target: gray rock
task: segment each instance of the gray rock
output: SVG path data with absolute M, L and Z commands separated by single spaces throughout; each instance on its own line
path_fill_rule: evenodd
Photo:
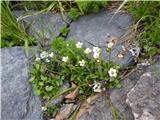
M 52 40 L 60 34 L 60 30 L 64 25 L 68 25 L 66 24 L 71 22 L 70 21 L 65 14 L 65 18 L 62 19 L 62 17 L 60 13 L 58 13 L 54 14 L 50 12 L 46 12 L 39 14 L 35 15 L 33 15 L 39 11 L 31 11 L 27 12 L 21 11 L 14 11 L 13 15 L 14 14 L 18 19 L 20 16 L 24 16 L 31 15 L 31 16 L 26 17 L 23 19 L 22 19 L 24 22 L 24 26 L 26 27 L 28 26 L 27 30 L 26 28 L 28 34 L 31 35 L 36 36 L 37 40 L 43 41 L 44 43 L 44 39 L 48 40 L 46 39 Z
M 79 120 L 112 120 L 115 118 L 113 117 L 114 111 L 117 115 L 117 120 L 134 120 L 133 117 L 132 113 L 130 109 L 126 103 L 125 102 L 126 96 L 130 89 L 134 86 L 135 83 L 136 82 L 129 79 L 127 79 L 121 82 L 122 86 L 120 89 L 115 89 L 110 91 L 110 99 L 108 99 L 108 97 L 103 96 L 99 97 L 96 101 L 91 107 L 91 112 L 82 116 L 81 116 Z M 114 108 L 115 110 L 115 111 L 113 110 Z
M 1 56 L 0 54 L 2 67 L 1 72 L 2 77 L 1 80 L 2 84 L 1 93 L 1 105 L 2 109 L 1 110 L 2 120 L 20 120 L 24 119 L 33 120 L 42 120 L 41 102 L 39 98 L 33 95 L 31 87 L 28 81 L 29 77 L 28 68 L 29 67 L 28 62 L 29 62 L 27 57 L 25 56 L 23 47 L 15 47 L 11 48 L 5 48 L 1 49 Z
M 160 65 L 158 62 L 157 64 L 147 67 L 147 72 L 144 73 L 140 78 L 136 84 L 130 91 L 127 95 L 126 103 L 130 106 L 135 119 L 136 120 L 159 120 L 160 118 L 160 82 Z
M 122 41 L 125 39 L 120 39 L 129 29 L 128 27 L 131 25 L 132 21 L 132 19 L 130 15 L 122 13 L 117 13 L 111 22 L 110 24 L 109 21 L 113 14 L 113 12 L 105 11 L 101 11 L 100 13 L 96 14 L 91 14 L 84 16 L 80 17 L 77 21 L 72 22 L 70 25 L 70 31 L 67 37 L 68 41 L 70 39 L 75 39 L 76 41 L 80 41 L 84 43 L 86 47 L 92 48 L 94 46 L 98 46 L 102 48 L 102 57 L 106 60 L 110 59 L 109 58 L 109 54 L 105 52 L 106 44 L 105 40 L 106 36 L 108 33 L 112 36 L 118 38 L 118 41 L 111 54 L 111 58 L 113 61 L 114 62 L 119 64 L 123 66 L 121 67 L 124 67 L 128 65 L 133 61 L 133 57 L 130 52 L 127 52 L 122 60 L 121 60 L 117 58 L 117 54 L 121 51 L 122 51 L 122 46 L 124 46 L 124 42 Z
M 113 118 L 111 108 L 109 103 L 107 99 L 108 98 L 104 96 L 100 96 L 102 97 L 99 97 L 99 99 L 97 99 L 95 103 L 90 106 L 90 108 L 88 108 L 88 110 L 81 116 L 80 116 L 78 120 L 113 120 Z
M 160 98 L 159 94 L 160 90 L 160 84 L 159 86 L 160 80 L 158 80 L 160 77 L 160 64 L 154 64 L 156 65 L 146 66 L 148 67 L 141 66 L 137 66 L 137 67 L 134 72 L 125 79 L 121 81 L 121 83 L 122 87 L 120 89 L 116 89 L 110 90 L 109 94 L 106 95 L 110 95 L 110 100 L 105 97 L 106 96 L 101 96 L 97 99 L 95 103 L 90 106 L 90 110 L 80 117 L 79 120 L 114 120 L 113 115 L 115 111 L 117 115 L 117 120 L 159 120 L 160 105 L 159 102 Z M 145 78 L 143 78 L 143 75 L 151 75 L 147 73 L 151 73 L 153 74 L 153 78 L 149 78 L 145 80 Z M 141 117 L 136 119 L 136 115 L 140 116 Z M 126 100 L 127 98 L 127 102 L 126 104 Z M 138 78 L 142 77 L 141 78 L 141 79 Z
M 70 104 L 63 104 L 63 105 L 60 111 L 56 116 L 55 119 L 58 120 L 64 120 L 69 118 L 69 117 L 75 109 L 76 109 L 77 105 L 75 105 L 72 103 Z
M 125 102 L 127 93 L 129 92 L 131 88 L 135 85 L 136 81 L 132 80 L 127 78 L 128 79 L 123 80 L 121 83 L 122 87 L 120 89 L 116 89 L 112 90 L 110 94 L 110 98 L 112 103 L 116 108 L 117 109 L 117 113 L 119 113 L 121 117 L 122 118 L 126 120 L 134 120 L 133 117 L 131 110 Z

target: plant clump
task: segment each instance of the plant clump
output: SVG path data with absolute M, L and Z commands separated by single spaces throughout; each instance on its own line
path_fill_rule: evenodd
M 74 40 L 66 41 L 62 40 L 60 37 L 53 41 L 52 48 L 50 51 L 43 51 L 36 57 L 31 74 L 32 74 L 32 77 L 30 81 L 32 82 L 34 91 L 36 95 L 40 95 L 45 100 L 49 100 L 60 94 L 64 93 L 64 91 L 62 91 L 60 87 L 66 82 L 68 82 L 75 85 L 78 89 L 78 95 L 79 93 L 78 99 L 80 100 L 84 100 L 88 97 L 97 93 L 105 91 L 107 89 L 116 87 L 120 87 L 119 80 L 119 71 L 118 73 L 119 66 L 114 64 L 110 61 L 107 62 L 100 58 L 101 50 L 99 47 L 87 48 L 85 48 L 83 42 L 77 42 L 76 44 Z M 47 104 L 46 107 L 48 107 Z
M 158 51 L 160 44 L 160 33 L 159 35 L 160 27 L 160 2 L 158 1 L 136 1 L 134 2 L 128 2 L 126 7 L 128 11 L 132 14 L 134 19 L 135 19 L 135 25 L 137 29 L 138 27 L 139 34 L 139 38 L 138 38 L 139 40 L 144 53 L 145 53 L 145 56 L 152 57 L 160 52 Z

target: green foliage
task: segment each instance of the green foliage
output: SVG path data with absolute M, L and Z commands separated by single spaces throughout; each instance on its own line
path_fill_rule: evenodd
M 37 9 L 35 10 L 41 10 L 46 8 L 50 6 L 49 5 L 53 2 L 51 1 L 47 1 L 43 0 L 45 1 L 33 1 L 35 2 L 31 1 L 22 1 L 12 2 L 12 6 L 14 6 L 11 8 L 16 9 L 22 9 L 24 10 L 29 9 L 27 10 L 35 9 L 33 10 Z
M 60 30 L 60 34 L 61 33 L 63 37 L 66 37 L 69 31 L 69 27 L 68 29 L 67 25 L 63 26 Z
M 53 116 L 53 113 L 54 115 L 57 111 L 58 113 L 59 108 L 60 110 L 61 105 L 59 104 L 56 105 L 47 107 L 47 109 L 48 110 L 44 111 L 44 116 L 47 118 L 51 116 Z M 54 110 L 54 113 L 53 112 Z
M 140 35 L 139 39 L 142 47 L 146 54 L 146 55 L 151 57 L 158 53 L 158 47 L 160 44 L 160 33 L 159 35 L 160 27 L 160 2 L 156 1 L 137 1 L 135 2 L 129 2 L 127 6 L 128 9 L 131 14 L 132 12 L 132 14 L 135 19 L 135 21 L 139 23 L 138 25 L 142 27 L 139 28 L 143 30 L 140 31 Z
M 68 14 L 68 15 L 70 19 L 75 21 L 80 15 L 80 14 L 77 8 L 71 8 Z
M 75 1 L 70 2 L 72 1 L 33 1 L 35 2 L 31 1 L 24 1 L 18 2 L 14 5 L 13 5 L 14 7 L 12 8 L 15 8 L 27 10 L 36 9 L 41 10 L 45 9 L 51 5 L 51 4 L 55 4 L 54 5 L 50 10 L 55 12 L 60 11 L 63 17 L 64 17 L 64 12 L 69 12 L 68 15 L 72 20 L 76 20 L 80 15 L 82 15 L 92 12 L 96 12 L 96 14 L 99 10 L 107 5 L 107 1 L 91 1 L 93 0 L 86 1 L 80 0 L 82 1 L 73 0 Z
M 78 7 L 82 14 L 92 12 L 98 12 L 101 7 L 105 7 L 107 5 L 107 1 L 94 1 L 90 0 L 86 1 L 80 0 L 75 0 L 76 3 Z
M 1 23 L 2 21 L 1 25 L 2 29 L 0 30 L 2 30 L 1 39 L 1 47 L 9 47 L 17 45 L 25 45 L 25 47 L 26 49 L 28 45 L 31 45 L 35 43 L 35 39 L 32 37 L 27 35 L 24 30 L 22 26 L 17 22 L 15 17 L 13 16 L 9 6 L 9 2 L 4 2 L 4 0 L 1 4 Z
M 100 8 L 105 7 L 105 5 L 108 3 L 105 1 L 71 1 L 73 2 L 67 1 L 38 1 L 40 2 L 34 1 L 27 1 L 11 2 L 7 2 L 3 1 L 2 4 L 2 12 L 1 16 L 2 20 L 2 28 L 1 47 L 8 47 L 20 45 L 20 46 L 24 45 L 25 49 L 27 50 L 29 45 L 36 45 L 35 38 L 26 34 L 25 31 L 24 27 L 19 24 L 14 16 L 12 15 L 11 8 L 14 9 L 21 9 L 28 10 L 35 9 L 42 10 L 61 11 L 63 18 L 64 16 L 64 12 L 68 12 L 68 16 L 73 20 L 75 20 L 81 15 L 91 12 L 98 12 Z M 66 26 L 59 31 L 61 32 L 63 36 L 66 36 L 69 30 L 68 30 Z
M 77 3 L 70 8 L 68 16 L 73 20 L 75 20 L 81 15 L 82 15 L 93 12 L 95 13 L 99 12 L 100 8 L 105 7 L 107 5 L 107 1 L 90 1 L 92 0 L 88 1 L 82 1 L 76 0 L 73 2 Z
M 52 45 L 52 50 L 48 52 L 44 51 L 41 53 L 39 58 L 42 60 L 36 60 L 33 66 L 32 73 L 31 71 L 32 77 L 30 81 L 33 83 L 33 88 L 35 92 L 36 95 L 40 95 L 45 99 L 49 99 L 53 97 L 62 92 L 60 86 L 62 86 L 67 81 L 71 83 L 71 82 L 75 84 L 80 88 L 80 92 L 81 98 L 85 98 L 93 94 L 95 92 L 94 91 L 93 87 L 95 83 L 99 83 L 102 85 L 101 88 L 112 88 L 117 86 L 118 88 L 119 84 L 118 76 L 113 78 L 109 76 L 108 72 L 110 68 L 114 68 L 117 72 L 119 67 L 113 64 L 111 61 L 107 63 L 104 60 L 93 58 L 92 53 L 85 54 L 84 49 L 86 48 L 77 48 L 76 44 L 74 40 L 66 41 L 61 37 L 55 39 Z M 84 60 L 86 64 L 82 65 L 78 62 Z M 63 61 L 64 57 L 68 57 L 67 61 Z M 45 57 L 42 56 L 45 55 Z

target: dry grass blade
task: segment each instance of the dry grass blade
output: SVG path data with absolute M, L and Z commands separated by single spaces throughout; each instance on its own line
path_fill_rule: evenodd
M 22 20 L 23 19 L 28 18 L 26 17 L 36 16 L 44 12 L 47 12 L 51 10 L 55 5 L 55 3 L 52 3 L 50 6 L 45 9 L 42 10 L 34 13 L 29 13 L 25 15 L 23 15 L 17 18 L 17 22 Z
M 117 10 L 116 11 L 109 21 L 108 24 L 110 24 L 110 23 L 114 17 L 120 10 L 126 3 L 128 0 L 124 0 Z
M 72 114 L 69 119 L 70 120 L 76 120 L 77 113 L 79 112 L 79 109 L 81 105 L 81 103 L 79 103 L 76 109 Z

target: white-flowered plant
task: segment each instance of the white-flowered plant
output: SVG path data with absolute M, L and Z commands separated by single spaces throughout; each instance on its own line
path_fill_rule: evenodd
M 99 63 L 100 61 L 98 58 L 97 62 Z
M 102 87 L 101 83 L 99 83 L 95 82 L 93 87 L 93 91 L 96 92 L 102 92 L 102 88 L 100 87 Z
M 47 108 L 43 106 L 42 109 L 42 111 L 46 111 L 47 109 Z
M 108 48 L 112 48 L 114 45 L 114 43 L 113 42 L 109 42 L 107 45 Z
M 98 47 L 93 47 L 93 52 L 96 53 L 100 53 L 101 51 L 102 50 Z
M 82 48 L 83 43 L 81 42 L 77 42 L 76 47 L 78 48 Z
M 134 47 L 129 50 L 129 52 L 133 55 L 131 56 L 138 57 L 140 53 L 140 48 L 138 47 Z
M 93 58 L 98 59 L 100 57 L 100 53 L 99 52 L 95 52 L 94 54 L 93 52 Z
M 48 52 L 44 51 L 40 53 L 40 58 L 43 59 L 48 57 Z
M 44 61 L 49 62 L 50 62 L 50 60 L 48 58 Z
M 100 57 L 101 49 L 98 47 L 93 47 L 93 58 L 98 59 Z
M 65 62 L 67 62 L 69 58 L 68 57 L 67 55 L 66 57 L 62 57 L 62 61 Z
M 82 66 L 82 68 L 85 64 L 85 62 L 86 61 L 83 60 L 79 61 L 80 66 Z
M 64 41 L 59 39 L 53 41 L 52 48 L 50 52 L 44 51 L 39 55 L 40 59 L 40 61 L 34 63 L 33 68 L 32 75 L 32 79 L 30 80 L 33 84 L 33 88 L 36 95 L 40 95 L 46 100 L 48 100 L 54 98 L 54 96 L 61 94 L 59 93 L 64 93 L 64 92 L 61 88 L 62 85 L 67 82 L 68 83 L 73 84 L 79 88 L 79 93 L 80 99 L 82 96 L 82 99 L 94 94 L 94 92 L 99 93 L 105 90 L 106 89 L 115 87 L 119 85 L 118 72 L 118 67 L 111 62 L 112 61 L 107 62 L 100 57 L 101 51 L 102 50 L 98 47 L 93 47 L 93 49 L 82 47 L 83 43 L 78 42 L 77 44 L 72 40 L 68 41 Z M 50 111 L 49 107 L 46 105 L 43 106 L 47 106 L 47 111 Z M 46 112 L 46 108 L 42 108 L 44 109 L 42 110 Z
M 89 48 L 86 48 L 84 52 L 87 54 L 91 53 L 93 51 Z
M 52 51 L 49 55 L 49 57 L 52 57 L 50 58 L 54 57 L 54 53 Z
M 117 77 L 117 70 L 113 68 L 110 68 L 108 72 L 109 76 L 112 77 Z
M 39 61 L 42 60 L 38 57 L 36 57 L 35 61 Z

